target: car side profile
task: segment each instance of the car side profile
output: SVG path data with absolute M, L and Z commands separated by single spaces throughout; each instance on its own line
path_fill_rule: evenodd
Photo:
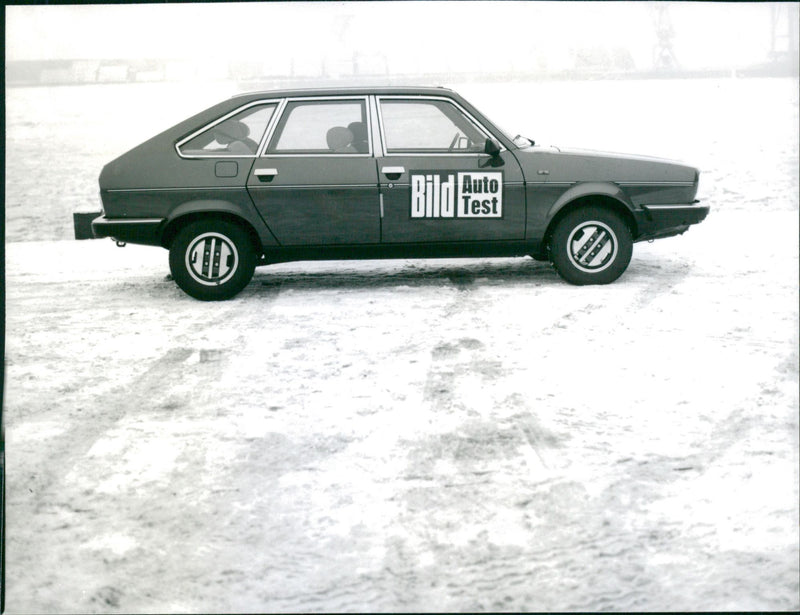
M 277 91 L 242 94 L 217 104 L 150 139 L 107 164 L 99 176 L 102 210 L 91 224 L 93 236 L 167 248 L 173 280 L 190 296 L 206 301 L 232 298 L 250 282 L 256 266 L 296 260 L 516 256 L 526 255 L 551 262 L 563 280 L 575 284 L 608 284 L 627 269 L 635 242 L 678 235 L 705 218 L 710 208 L 696 204 L 699 170 L 681 163 L 653 158 L 542 147 L 523 137 L 511 138 L 454 91 L 441 88 L 379 87 Z

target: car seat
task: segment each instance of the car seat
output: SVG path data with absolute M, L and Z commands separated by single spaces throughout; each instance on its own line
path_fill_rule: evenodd
M 256 142 L 249 138 L 249 127 L 241 121 L 235 120 L 226 120 L 214 128 L 213 133 L 217 141 L 221 144 L 226 146 L 226 151 L 233 153 L 250 155 L 255 154 L 258 146 Z
M 369 149 L 367 140 L 368 138 L 368 133 L 366 125 L 362 122 L 351 122 L 347 128 L 353 133 L 353 140 L 352 144 L 358 153 L 368 153 Z
M 353 133 L 349 128 L 337 126 L 329 129 L 326 135 L 326 139 L 328 147 L 331 151 L 339 153 L 357 153 L 356 148 L 352 145 L 354 137 Z

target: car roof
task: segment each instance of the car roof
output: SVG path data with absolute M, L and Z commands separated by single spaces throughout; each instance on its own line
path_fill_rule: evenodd
M 455 92 L 444 87 L 422 86 L 369 86 L 363 87 L 353 86 L 348 87 L 303 88 L 286 90 L 267 90 L 241 93 L 233 96 L 234 99 L 267 97 L 272 98 L 326 96 L 383 94 L 388 95 L 439 95 L 458 96 Z

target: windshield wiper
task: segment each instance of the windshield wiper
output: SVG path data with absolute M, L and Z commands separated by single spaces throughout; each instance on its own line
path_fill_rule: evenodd
M 531 146 L 535 146 L 535 141 L 531 139 L 520 134 L 519 134 L 514 137 L 513 141 L 515 142 L 519 139 L 523 139 L 528 141 L 530 145 Z

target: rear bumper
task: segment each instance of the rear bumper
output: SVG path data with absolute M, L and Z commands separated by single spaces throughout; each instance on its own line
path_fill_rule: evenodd
M 97 238 L 109 237 L 117 241 L 126 243 L 161 246 L 161 232 L 165 219 L 110 219 L 101 215 L 93 220 L 91 224 L 93 236 Z
M 691 225 L 696 224 L 704 220 L 710 211 L 710 206 L 690 205 L 643 205 L 640 210 L 633 212 L 637 223 L 638 233 L 635 240 L 639 241 L 673 236 L 684 233 Z

